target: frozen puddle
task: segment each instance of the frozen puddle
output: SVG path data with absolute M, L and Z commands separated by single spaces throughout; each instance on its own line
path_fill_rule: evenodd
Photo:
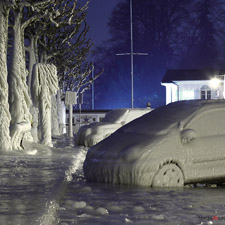
M 190 188 L 172 189 L 123 187 L 109 185 L 95 184 L 85 184 L 85 182 L 77 182 L 73 181 L 68 187 L 64 197 L 61 202 L 58 210 L 59 224 L 62 225 L 70 225 L 74 224 L 85 225 L 119 225 L 124 224 L 147 225 L 163 224 L 176 225 L 224 224 L 225 224 L 225 204 L 224 188 Z
M 83 176 L 82 166 L 87 150 L 79 147 L 74 148 L 61 146 L 60 149 L 53 149 L 52 151 L 36 146 L 39 152 L 35 155 L 21 154 L 1 155 L 0 158 L 0 225 L 71 225 L 75 224 L 82 225 L 117 225 L 126 224 L 145 225 L 158 224 L 179 225 L 221 224 L 225 224 L 225 188 L 179 188 L 175 189 L 145 188 L 118 186 L 90 183 L 86 183 Z
M 48 150 L 39 148 L 38 153 L 35 155 L 30 154 L 30 151 L 25 154 L 19 152 L 14 154 L 2 155 L 0 157 L 0 225 L 38 225 L 42 224 L 43 225 L 58 224 L 56 220 L 57 216 L 56 215 L 61 196 L 64 194 L 67 184 L 72 178 L 72 174 L 82 167 L 82 165 L 86 152 L 87 151 L 79 147 L 75 148 L 69 148 Z

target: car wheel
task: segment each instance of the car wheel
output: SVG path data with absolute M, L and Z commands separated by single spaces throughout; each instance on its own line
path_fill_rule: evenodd
M 177 165 L 173 164 L 165 164 L 167 165 L 163 165 L 156 174 L 153 180 L 152 186 L 155 187 L 180 187 L 184 186 L 184 178 L 183 174 L 181 170 Z

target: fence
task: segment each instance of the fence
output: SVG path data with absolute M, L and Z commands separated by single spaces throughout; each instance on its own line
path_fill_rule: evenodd
M 80 114 L 79 110 L 74 110 L 73 113 L 73 119 L 72 117 L 73 125 L 73 132 L 76 133 L 81 126 L 90 124 L 94 122 L 100 122 L 105 118 L 105 114 L 111 110 L 83 110 Z M 69 118 L 69 112 L 70 111 L 66 110 L 66 127 L 68 130 Z

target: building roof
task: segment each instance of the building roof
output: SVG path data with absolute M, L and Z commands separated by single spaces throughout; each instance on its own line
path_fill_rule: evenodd
M 172 83 L 175 81 L 181 81 L 198 80 L 208 80 L 217 75 L 224 75 L 225 73 L 225 69 L 220 70 L 210 69 L 205 69 L 203 70 L 167 70 L 162 80 L 162 83 Z

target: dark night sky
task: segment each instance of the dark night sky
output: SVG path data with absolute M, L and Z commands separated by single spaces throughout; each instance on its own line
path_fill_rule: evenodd
M 156 11 L 149 17 L 149 12 L 142 8 L 140 2 L 144 4 L 149 1 L 134 1 L 137 7 L 133 7 L 133 13 L 136 8 L 136 15 L 143 15 L 154 21 L 152 28 L 155 30 L 148 29 L 149 32 L 134 32 L 134 50 L 145 52 L 152 52 L 146 57 L 138 58 L 134 57 L 134 107 L 145 107 L 147 102 L 151 102 L 152 106 L 155 107 L 165 104 L 165 87 L 161 87 L 161 82 L 165 73 L 168 68 L 177 69 L 181 68 L 186 69 L 199 69 L 216 65 L 218 67 L 224 64 L 221 60 L 225 55 L 218 46 L 224 46 L 223 33 L 219 32 L 224 29 L 217 28 L 224 24 L 224 19 L 218 17 L 218 13 L 224 14 L 223 8 L 214 1 L 199 1 L 194 0 L 185 5 L 179 0 L 175 5 L 176 9 L 172 15 L 173 18 L 180 18 L 168 23 L 165 10 L 171 10 L 170 3 L 164 7 L 164 1 L 154 1 L 156 5 L 150 9 Z M 124 47 L 126 53 L 130 48 L 127 37 L 126 43 L 122 43 L 121 46 L 117 46 L 117 42 L 124 41 L 124 31 L 128 31 L 129 18 L 128 1 L 121 5 L 119 9 L 111 21 L 111 30 L 113 34 L 114 43 L 110 42 L 111 46 L 107 44 L 103 45 L 103 42 L 110 39 L 107 23 L 112 15 L 112 11 L 121 0 L 90 0 L 89 7 L 87 13 L 87 22 L 90 28 L 88 36 L 94 44 L 94 47 L 104 47 L 97 49 L 95 65 L 96 73 L 102 65 L 104 71 L 100 77 L 95 81 L 95 108 L 119 108 L 130 107 L 131 94 L 130 61 L 129 57 L 116 57 L 117 50 Z M 164 39 L 158 39 L 154 32 L 161 34 L 166 34 Z M 136 31 L 142 31 L 142 26 L 137 29 L 140 23 L 136 22 Z M 200 21 L 195 22 L 191 17 L 194 14 Z M 210 9 L 214 6 L 213 10 L 205 12 L 205 8 Z M 195 36 L 195 32 L 195 28 L 199 30 Z M 85 2 L 88 0 L 80 0 L 80 2 Z M 209 21 L 209 16 L 213 18 Z M 192 44 L 192 40 L 197 40 L 193 43 Z M 192 49 L 189 48 L 190 42 Z M 91 62 L 94 58 L 89 59 Z M 208 6 L 208 2 L 212 4 Z M 187 17 L 188 13 L 190 17 Z M 123 26 L 120 26 L 122 22 Z
M 87 21 L 90 27 L 89 36 L 92 40 L 94 43 L 94 45 L 99 45 L 103 41 L 109 38 L 107 24 L 109 18 L 111 14 L 112 10 L 115 6 L 120 0 L 91 0 L 89 4 L 88 12 L 87 17 Z
M 87 22 L 90 28 L 88 36 L 93 42 L 95 46 L 92 47 L 99 46 L 106 40 L 110 38 L 110 36 L 108 32 L 108 28 L 107 24 L 111 15 L 113 8 L 122 0 L 90 0 L 90 1 L 87 13 Z M 111 94 L 109 95 L 103 91 L 105 89 L 99 90 L 95 90 L 95 108 L 120 108 L 129 107 L 130 105 L 131 92 L 129 84 L 130 78 L 130 68 L 129 63 L 127 69 L 124 73 L 129 77 L 128 80 L 127 89 L 125 92 L 125 88 L 118 87 L 121 89 L 123 89 L 126 94 L 128 99 L 121 100 L 121 93 L 116 95 L 113 100 Z M 105 83 L 102 83 L 101 76 L 105 76 L 109 74 L 103 73 L 98 80 L 101 85 L 105 86 Z M 136 94 L 135 86 L 137 88 L 138 85 L 135 82 L 134 94 Z M 148 101 L 147 99 L 146 102 L 140 107 L 144 107 Z M 111 88 L 114 85 L 110 83 Z M 117 86 L 112 88 L 118 88 Z M 98 91 L 101 94 L 97 94 Z M 100 96 L 106 96 L 104 98 Z M 112 102 L 109 104 L 108 106 L 108 102 Z M 102 81 L 105 82 L 110 82 L 108 81 Z M 100 87 L 98 84 L 98 88 Z M 82 0 L 85 1 L 87 0 Z M 96 84 L 95 87 L 96 89 Z

